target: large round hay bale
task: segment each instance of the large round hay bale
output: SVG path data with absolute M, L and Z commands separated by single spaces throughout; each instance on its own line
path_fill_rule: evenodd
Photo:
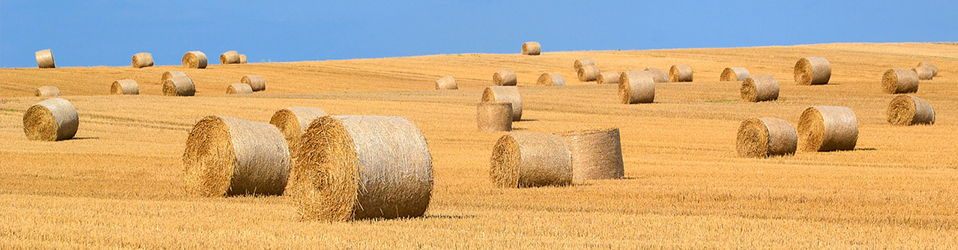
M 645 71 L 628 71 L 621 73 L 619 81 L 619 93 L 620 101 L 624 104 L 651 103 L 654 101 L 655 91 L 655 83 L 651 74 Z
M 887 119 L 890 124 L 897 125 L 901 125 L 934 124 L 935 120 L 935 112 L 932 106 L 924 100 L 910 95 L 899 95 L 890 102 L 887 111 Z
M 493 74 L 493 81 L 494 85 L 499 86 L 517 86 L 517 78 L 516 74 L 513 70 L 509 69 L 503 69 Z
M 538 78 L 537 83 L 537 85 L 554 86 L 565 86 L 566 84 L 564 78 L 557 74 L 553 73 L 544 73 Z
M 235 84 L 230 84 L 227 89 L 226 94 L 249 94 L 253 93 L 253 91 L 250 85 L 245 83 L 233 83 Z
M 855 148 L 858 136 L 858 123 L 855 113 L 850 109 L 846 107 L 832 106 L 814 106 L 807 109 L 802 113 L 798 127 L 798 131 L 800 139 L 800 148 L 804 151 L 822 151 L 851 150 Z
M 46 50 L 42 50 L 35 52 L 35 54 L 36 60 L 39 68 L 55 68 L 55 62 L 52 53 L 53 52 L 49 49 L 44 49 Z
M 241 83 L 245 83 L 251 86 L 252 90 L 255 92 L 262 91 L 266 90 L 266 84 L 265 79 L 263 76 L 257 75 L 246 75 L 241 79 Z
M 916 67 L 911 69 L 911 71 L 915 72 L 917 75 L 919 80 L 933 80 L 934 74 L 932 69 L 927 67 Z
M 655 68 L 647 67 L 644 71 L 651 73 L 651 74 L 655 83 L 665 83 L 669 82 L 669 75 L 663 71 Z
M 210 197 L 240 195 L 282 195 L 286 186 L 291 164 L 290 153 L 282 134 L 275 126 L 264 123 L 252 122 L 224 116 L 207 116 L 195 124 L 187 139 L 183 160 L 186 184 L 188 192 L 194 195 Z
M 188 51 L 183 57 L 181 61 L 183 66 L 189 68 L 198 68 L 202 69 L 207 67 L 208 63 L 208 59 L 204 52 L 198 51 Z
M 520 94 L 518 88 L 514 86 L 489 86 L 491 87 L 486 87 L 483 93 L 481 101 L 484 102 L 509 102 L 512 106 L 512 121 L 520 121 L 522 114 L 522 103 Z
M 237 64 L 241 61 L 240 60 L 239 54 L 235 51 L 229 51 L 222 53 L 220 56 L 220 64 Z
M 571 156 L 569 149 L 561 137 L 555 135 L 533 132 L 512 132 L 501 137 L 495 145 L 492 151 L 490 176 L 495 186 L 506 188 L 513 188 L 568 185 L 572 183 L 573 175 Z
M 166 80 L 163 83 L 162 91 L 165 96 L 191 96 L 195 95 L 195 86 L 191 78 L 183 76 L 184 77 L 174 77 Z
M 919 83 L 919 79 L 918 74 L 913 71 L 897 68 L 893 68 L 884 72 L 882 79 L 882 86 L 885 92 L 890 94 L 903 93 L 912 93 L 918 91 Z
M 132 56 L 132 65 L 134 68 L 138 68 L 149 67 L 154 66 L 154 61 L 151 54 L 147 53 L 143 52 L 145 53 L 138 53 Z
M 618 84 L 620 76 L 620 72 L 612 71 L 608 71 L 606 72 L 602 72 L 597 76 L 596 80 L 597 84 Z
M 450 76 L 445 76 L 436 80 L 436 89 L 439 90 L 457 90 L 458 88 L 457 82 L 456 82 L 454 77 Z
M 926 67 L 932 70 L 932 75 L 933 77 L 937 76 L 938 72 L 938 70 L 937 66 L 929 62 L 920 62 L 917 67 Z
M 720 77 L 720 81 L 743 81 L 750 76 L 749 72 L 746 68 L 740 67 L 726 67 L 722 72 Z
M 238 55 L 239 59 L 239 64 L 246 64 L 248 63 L 247 58 L 245 54 L 240 54 Z
M 477 104 L 477 122 L 478 130 L 482 132 L 509 131 L 512 131 L 512 104 L 508 102 L 481 102 Z
M 780 88 L 778 83 L 773 75 L 755 75 L 744 80 L 740 89 L 742 99 L 749 102 L 756 102 L 777 100 Z
M 757 157 L 762 158 L 770 156 L 794 154 L 796 151 L 798 138 L 795 128 L 786 120 L 775 118 L 763 117 L 765 118 L 749 118 L 742 122 L 739 128 L 736 141 L 736 149 L 739 156 L 744 157 Z
M 619 179 L 624 177 L 624 167 L 621 149 L 620 135 L 618 127 L 609 129 L 598 129 L 574 131 L 559 133 L 558 135 L 562 137 L 571 153 L 573 174 L 573 180 L 614 179 Z
M 277 127 L 282 133 L 287 142 L 292 157 L 295 158 L 298 156 L 303 134 L 313 120 L 329 115 L 323 110 L 318 108 L 308 107 L 287 107 L 276 111 L 271 118 L 269 123 Z
M 595 81 L 596 79 L 600 74 L 600 72 L 596 65 L 586 65 L 578 69 L 577 73 L 577 77 L 579 80 L 584 82 Z
M 678 65 L 671 65 L 669 72 L 669 78 L 671 82 L 693 82 L 693 71 L 691 66 L 684 64 L 680 64 Z
M 139 91 L 138 84 L 134 80 L 130 79 L 124 79 L 118 80 L 113 82 L 111 86 L 111 95 L 138 95 Z
M 593 59 L 589 58 L 581 58 L 574 61 L 574 68 L 578 73 L 578 70 L 584 66 L 589 65 L 595 65 L 595 63 Z
M 541 45 L 537 42 L 526 42 L 522 44 L 521 53 L 523 55 L 540 55 L 541 49 Z
M 37 97 L 56 97 L 60 95 L 60 90 L 55 86 L 39 86 L 35 91 L 34 95 Z
M 24 131 L 28 139 L 33 140 L 54 141 L 70 139 L 74 137 L 78 129 L 79 120 L 77 112 L 73 105 L 67 100 L 59 98 L 52 98 L 40 102 L 30 107 L 25 113 L 23 117 L 23 121 Z
M 820 57 L 806 57 L 798 60 L 794 67 L 794 79 L 797 84 L 802 85 L 816 85 L 827 84 L 829 81 L 831 73 L 831 68 L 827 59 Z
M 295 181 L 294 192 L 299 204 L 298 211 L 305 220 L 343 221 L 356 219 L 421 217 L 428 207 L 434 182 L 431 155 L 422 131 L 411 121 L 400 117 L 362 116 L 326 116 L 312 122 L 303 137 L 303 144 L 297 161 L 296 176 L 310 176 Z
M 161 83 L 165 81 L 174 77 L 184 77 L 188 76 L 183 72 L 179 71 L 167 71 L 163 73 L 161 77 Z

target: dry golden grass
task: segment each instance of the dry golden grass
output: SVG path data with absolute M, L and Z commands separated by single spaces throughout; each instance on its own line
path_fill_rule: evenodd
M 604 52 L 554 52 L 538 56 L 473 54 L 314 62 L 222 65 L 212 64 L 206 70 L 163 65 L 141 69 L 118 67 L 0 69 L 0 142 L 0 248 L 28 247 L 185 248 L 241 247 L 246 248 L 425 248 L 746 247 L 820 248 L 825 247 L 955 248 L 958 241 L 958 115 L 958 44 L 828 44 L 809 46 Z M 286 197 L 193 198 L 185 194 L 181 158 L 191 126 L 204 116 L 217 114 L 266 123 L 276 110 L 290 106 L 314 106 L 333 114 L 406 116 L 424 130 L 434 161 L 435 184 L 431 205 L 424 218 L 330 223 L 300 221 L 293 201 Z M 523 121 L 514 123 L 518 131 L 556 132 L 582 128 L 620 127 L 626 179 L 583 182 L 575 186 L 519 189 L 495 189 L 488 175 L 491 149 L 502 133 L 483 133 L 476 130 L 475 106 L 492 74 L 503 67 L 517 71 L 524 109 Z M 780 117 L 796 125 L 802 110 L 813 105 L 844 105 L 854 110 L 861 125 L 857 150 L 821 153 L 798 152 L 795 156 L 754 159 L 736 157 L 735 142 L 738 125 L 748 117 Z M 618 102 L 616 86 L 579 82 L 570 66 L 575 58 L 595 58 L 606 71 L 627 71 L 682 63 L 692 65 L 698 80 L 692 83 L 657 83 L 654 104 L 623 105 Z M 933 81 L 923 81 L 917 96 L 930 102 L 937 112 L 934 126 L 889 126 L 885 107 L 894 96 L 881 92 L 881 75 L 888 68 L 912 66 L 921 61 L 934 62 L 941 71 Z M 81 126 L 76 139 L 58 142 L 29 141 L 23 134 L 22 112 L 42 98 L 30 97 L 35 86 L 57 85 L 80 113 Z M 773 74 L 782 86 L 779 100 L 752 104 L 739 100 L 739 83 L 710 80 L 728 65 L 747 67 L 752 74 Z M 797 86 L 791 78 L 795 61 L 808 55 L 829 58 L 833 76 L 826 86 Z M 159 75 L 168 70 L 182 70 L 196 82 L 197 97 L 162 97 Z M 227 97 L 222 90 L 246 74 L 260 74 L 271 82 L 267 92 Z M 140 96 L 108 96 L 111 81 L 128 78 L 140 83 Z M 533 86 L 542 72 L 557 72 L 568 81 L 565 87 Z M 455 75 L 459 91 L 435 91 L 434 80 L 445 75 Z

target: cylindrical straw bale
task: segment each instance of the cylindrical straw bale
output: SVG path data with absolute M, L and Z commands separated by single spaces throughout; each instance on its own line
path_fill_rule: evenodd
M 436 89 L 439 90 L 457 90 L 458 88 L 457 82 L 456 82 L 454 77 L 450 76 L 445 76 L 436 80 Z
M 265 79 L 263 76 L 257 75 L 245 75 L 241 80 L 242 84 L 243 83 L 249 84 L 254 92 L 262 91 L 266 90 L 266 84 Z
M 749 72 L 746 68 L 742 67 L 726 67 L 722 72 L 720 77 L 720 81 L 743 81 L 750 76 Z
M 60 95 L 60 90 L 55 86 L 39 86 L 35 91 L 35 96 L 38 97 L 56 97 Z
M 620 101 L 625 104 L 650 103 L 654 102 L 655 90 L 655 83 L 650 73 L 646 71 L 629 71 L 621 73 L 619 83 L 619 93 Z
M 492 152 L 490 176 L 495 186 L 506 188 L 513 188 L 568 185 L 572 183 L 573 175 L 571 153 L 562 138 L 556 135 L 532 132 L 512 132 L 501 137 L 495 145 Z
M 240 60 L 239 54 L 235 51 L 229 51 L 222 53 L 220 57 L 220 63 L 223 64 L 237 64 L 241 61 Z
M 67 100 L 59 98 L 51 98 L 38 103 L 30 107 L 25 113 L 23 119 L 24 131 L 28 139 L 33 140 L 54 141 L 70 139 L 74 137 L 78 129 L 79 120 L 77 112 L 73 105 Z
M 183 57 L 181 61 L 183 66 L 189 68 L 198 68 L 202 69 L 207 67 L 208 63 L 208 59 L 204 52 L 198 51 L 188 51 Z
M 579 80 L 584 82 L 595 81 L 596 79 L 600 74 L 600 72 L 596 65 L 586 65 L 578 69 L 577 73 L 577 77 Z
M 794 67 L 794 79 L 797 84 L 802 85 L 818 85 L 827 84 L 829 81 L 831 73 L 831 68 L 827 59 L 820 57 L 806 57 L 798 60 Z
M 323 110 L 318 108 L 308 107 L 288 107 L 277 111 L 276 110 L 269 123 L 275 126 L 281 131 L 285 138 L 289 147 L 289 151 L 294 159 L 298 156 L 303 134 L 313 120 L 329 115 Z
M 653 78 L 654 82 L 659 83 L 665 83 L 669 82 L 669 75 L 663 71 L 655 68 L 654 68 L 649 67 L 644 70 L 651 73 Z
M 674 65 L 670 67 L 669 74 L 669 78 L 671 82 L 693 82 L 693 71 L 691 66 L 686 64 L 680 64 L 678 65 Z
M 541 45 L 537 42 L 526 42 L 522 44 L 521 53 L 523 55 L 540 55 L 541 49 Z
M 247 63 L 247 58 L 245 54 L 240 54 L 238 55 L 239 57 L 239 63 L 242 64 L 247 64 L 248 62 Z
M 589 58 L 581 58 L 574 61 L 574 68 L 578 73 L 578 70 L 584 66 L 589 65 L 595 65 L 595 63 L 593 59 Z
M 566 84 L 564 78 L 557 74 L 553 73 L 544 73 L 538 78 L 537 83 L 537 85 L 554 86 L 565 86 Z
M 113 82 L 111 86 L 111 95 L 138 95 L 139 91 L 138 84 L 134 80 L 130 79 L 124 79 L 118 80 Z
M 477 123 L 479 131 L 484 132 L 507 131 L 512 131 L 512 104 L 508 102 L 481 102 L 477 104 Z
M 889 69 L 883 74 L 882 81 L 882 86 L 885 92 L 890 94 L 903 93 L 912 93 L 918 91 L 919 83 L 919 78 L 917 73 L 913 71 L 897 68 Z
M 184 72 L 178 71 L 165 71 L 161 77 L 161 83 L 165 81 L 174 77 L 186 77 L 186 75 Z
M 855 113 L 850 109 L 846 107 L 832 106 L 814 106 L 807 109 L 802 113 L 798 127 L 798 131 L 800 139 L 800 148 L 804 151 L 823 151 L 850 150 L 854 149 L 857 143 L 858 133 L 858 123 Z
M 509 102 L 512 106 L 512 121 L 520 121 L 522 114 L 522 103 L 520 94 L 518 88 L 514 86 L 491 86 L 485 88 L 482 97 L 482 102 Z
M 599 84 L 619 84 L 620 72 L 613 71 L 609 71 L 607 72 L 603 72 L 596 78 L 596 82 Z
M 924 100 L 910 95 L 899 95 L 892 100 L 889 105 L 887 111 L 887 119 L 890 124 L 897 125 L 901 125 L 934 124 L 935 120 L 935 112 L 932 106 Z
M 934 76 L 933 70 L 927 67 L 916 67 L 911 69 L 911 71 L 915 72 L 917 75 L 919 80 L 932 80 Z
M 736 146 L 737 152 L 740 157 L 753 157 L 764 158 L 770 156 L 794 154 L 796 151 L 798 138 L 795 128 L 788 121 L 777 118 L 764 117 L 762 118 L 750 118 L 743 121 L 739 128 L 736 141 Z
M 249 94 L 253 93 L 252 89 L 250 85 L 245 83 L 235 83 L 230 85 L 229 85 L 226 92 L 228 94 Z
M 52 53 L 53 52 L 49 49 L 44 49 L 46 50 L 42 50 L 35 52 L 35 54 L 36 60 L 39 68 L 55 68 L 55 62 Z
M 929 62 L 920 62 L 917 67 L 926 67 L 932 70 L 932 75 L 933 77 L 937 76 L 938 72 L 938 70 L 937 66 Z
M 618 127 L 609 129 L 596 129 L 564 132 L 558 134 L 565 142 L 571 153 L 573 173 L 573 180 L 612 179 L 619 179 L 624 177 L 624 167 L 621 149 L 620 135 Z
M 138 68 L 149 67 L 154 66 L 154 61 L 151 54 L 147 53 L 143 52 L 145 53 L 138 53 L 132 56 L 132 65 L 134 68 Z
M 191 96 L 195 95 L 195 86 L 191 78 L 183 76 L 185 77 L 174 77 L 164 81 L 162 89 L 165 96 Z
M 503 69 L 493 74 L 493 81 L 494 85 L 499 86 L 517 86 L 517 78 L 516 74 L 513 70 L 509 69 Z
M 773 75 L 755 75 L 744 80 L 740 89 L 742 99 L 749 102 L 756 102 L 777 100 L 780 88 L 778 83 Z

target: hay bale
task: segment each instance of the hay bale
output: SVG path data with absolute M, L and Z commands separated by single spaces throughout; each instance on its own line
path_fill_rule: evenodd
M 655 84 L 652 76 L 649 72 L 643 71 L 628 71 L 623 73 L 620 75 L 619 86 L 619 93 L 620 101 L 624 104 L 651 103 L 654 101 L 655 91 Z
M 113 82 L 111 86 L 111 95 L 138 95 L 139 91 L 138 84 L 134 80 L 130 79 L 124 79 L 118 80 Z
M 289 181 L 290 185 L 286 185 L 285 192 L 288 195 L 292 195 L 296 191 L 293 187 L 293 183 L 297 182 L 300 177 L 296 176 L 298 167 L 296 159 L 298 158 L 302 142 L 302 136 L 313 121 L 317 119 L 329 115 L 321 109 L 309 107 L 288 107 L 275 112 L 271 118 L 269 123 L 277 127 L 281 132 L 286 140 L 292 161 L 291 170 L 289 176 Z
M 253 93 L 253 91 L 250 85 L 245 83 L 235 83 L 230 85 L 229 85 L 226 92 L 228 94 L 249 94 Z
M 174 77 L 187 77 L 187 76 L 184 72 L 178 71 L 167 71 L 163 73 L 161 77 L 161 83 L 165 81 Z
M 651 74 L 655 83 L 665 83 L 669 82 L 669 75 L 667 74 L 663 71 L 655 68 L 647 67 L 644 71 L 651 73 Z
M 537 42 L 526 42 L 522 44 L 521 53 L 523 55 L 540 55 L 541 49 L 541 45 Z
M 890 102 L 887 111 L 887 119 L 890 124 L 897 125 L 910 125 L 925 124 L 930 125 L 935 123 L 935 112 L 932 106 L 924 100 L 910 95 L 899 95 Z
M 46 50 L 42 50 L 35 52 L 35 54 L 36 60 L 39 68 L 55 68 L 55 62 L 52 53 L 53 52 L 49 49 L 44 49 Z
M 224 116 L 207 116 L 195 124 L 188 137 L 183 157 L 183 161 L 187 191 L 194 195 L 211 197 L 241 195 L 282 195 L 286 186 L 291 163 L 289 151 L 282 134 L 275 126 L 264 123 L 252 122 Z
M 693 82 L 693 71 L 690 65 L 682 64 L 679 65 L 674 65 L 670 67 L 669 74 L 669 78 L 671 82 Z
M 935 77 L 936 77 L 938 73 L 938 69 L 937 66 L 929 62 L 920 62 L 917 67 L 924 67 L 928 68 L 932 70 L 932 76 Z
M 478 130 L 482 132 L 511 131 L 513 118 L 512 109 L 512 104 L 509 102 L 481 102 L 477 104 L 477 120 Z
M 514 86 L 489 86 L 491 87 L 486 87 L 483 93 L 481 101 L 484 102 L 509 102 L 512 106 L 512 121 L 520 121 L 522 114 L 522 103 L 520 94 L 518 88 Z
M 574 61 L 574 68 L 578 73 L 578 70 L 584 66 L 589 65 L 595 65 L 595 63 L 593 59 L 589 58 L 582 58 Z
M 39 86 L 35 91 L 35 96 L 38 97 L 56 97 L 60 95 L 60 90 L 55 86 Z
M 736 141 L 736 148 L 737 152 L 740 157 L 753 157 L 764 158 L 769 156 L 784 155 L 790 155 L 796 153 L 798 137 L 795 128 L 788 121 L 777 118 L 764 117 L 762 118 L 749 118 L 742 122 L 739 128 Z
M 564 78 L 557 74 L 553 73 L 545 73 L 541 74 L 537 81 L 537 85 L 554 86 L 565 86 L 566 84 Z
M 744 80 L 740 89 L 742 99 L 749 102 L 756 102 L 777 100 L 780 88 L 778 83 L 773 75 L 755 75 L 757 76 L 750 77 Z
M 204 52 L 198 51 L 188 51 L 183 57 L 181 61 L 183 66 L 189 68 L 198 68 L 202 69 L 207 67 L 208 63 L 207 57 Z
M 915 72 L 917 75 L 919 80 L 933 80 L 934 75 L 933 70 L 927 67 L 916 67 L 911 69 L 911 71 Z
M 882 86 L 885 92 L 890 94 L 903 93 L 912 93 L 918 91 L 919 83 L 919 75 L 913 71 L 897 68 L 893 68 L 884 72 L 882 79 Z
M 136 53 L 132 58 L 132 66 L 135 68 L 141 68 L 154 66 L 154 61 L 151 54 L 149 53 Z
M 251 86 L 252 90 L 255 92 L 262 91 L 266 90 L 266 84 L 265 79 L 263 76 L 257 75 L 246 75 L 241 79 L 241 83 L 245 83 Z
M 512 132 L 501 137 L 495 145 L 492 152 L 490 176 L 495 186 L 505 188 L 513 188 L 568 185 L 572 183 L 573 175 L 571 153 L 562 138 L 555 135 L 532 132 Z
M 584 82 L 595 81 L 600 74 L 600 72 L 596 65 L 586 65 L 578 69 L 577 73 L 577 77 L 579 80 Z
M 24 131 L 28 139 L 33 140 L 54 141 L 70 139 L 74 137 L 78 129 L 79 120 L 77 112 L 73 105 L 67 100 L 59 98 L 52 98 L 40 102 L 30 107 L 25 113 L 23 117 L 23 121 Z
M 806 57 L 798 60 L 794 67 L 794 79 L 797 84 L 804 85 L 816 85 L 827 84 L 830 78 L 831 72 L 830 64 L 827 59 L 819 57 Z
M 616 179 L 624 178 L 624 167 L 621 149 L 620 135 L 618 127 L 609 129 L 596 129 L 564 132 L 558 134 L 565 142 L 571 154 L 573 174 L 573 180 Z
M 612 71 L 607 71 L 609 72 L 604 72 L 600 73 L 598 77 L 596 79 L 597 84 L 619 84 L 620 72 Z
M 239 54 L 235 51 L 229 51 L 222 53 L 220 57 L 220 63 L 225 65 L 226 64 L 237 64 L 241 61 L 240 60 Z
M 517 78 L 516 74 L 513 70 L 509 69 L 503 69 L 495 73 L 494 72 L 493 81 L 494 85 L 499 86 L 517 86 Z
M 749 72 L 746 68 L 742 67 L 726 67 L 722 72 L 720 77 L 720 81 L 743 81 L 750 76 Z
M 247 58 L 245 54 L 240 54 L 238 55 L 239 57 L 239 64 L 246 64 L 248 63 Z
M 850 109 L 846 107 L 834 106 L 814 106 L 807 109 L 802 113 L 798 127 L 798 131 L 801 145 L 798 147 L 806 151 L 820 151 L 851 150 L 855 148 L 858 136 L 858 123 L 854 112 Z
M 454 77 L 450 76 L 445 76 L 436 80 L 436 89 L 439 90 L 457 90 L 458 86 L 456 82 Z
M 184 77 L 174 77 L 166 80 L 163 83 L 162 91 L 165 96 L 191 96 L 195 95 L 195 86 L 191 78 L 183 76 Z
M 434 183 L 431 155 L 422 131 L 411 121 L 400 117 L 366 116 L 326 116 L 312 122 L 303 137 L 303 144 L 297 161 L 296 176 L 310 176 L 296 181 L 293 187 L 299 204 L 298 211 L 305 220 L 341 221 L 358 219 L 418 217 L 422 216 L 428 207 Z

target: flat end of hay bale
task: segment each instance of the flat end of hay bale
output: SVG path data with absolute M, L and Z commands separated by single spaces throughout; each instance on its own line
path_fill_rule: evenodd
M 228 192 L 233 174 L 236 157 L 231 138 L 230 130 L 221 117 L 215 116 L 207 116 L 195 124 L 189 135 L 183 157 L 183 162 L 187 192 L 193 195 L 209 197 L 225 196 Z

